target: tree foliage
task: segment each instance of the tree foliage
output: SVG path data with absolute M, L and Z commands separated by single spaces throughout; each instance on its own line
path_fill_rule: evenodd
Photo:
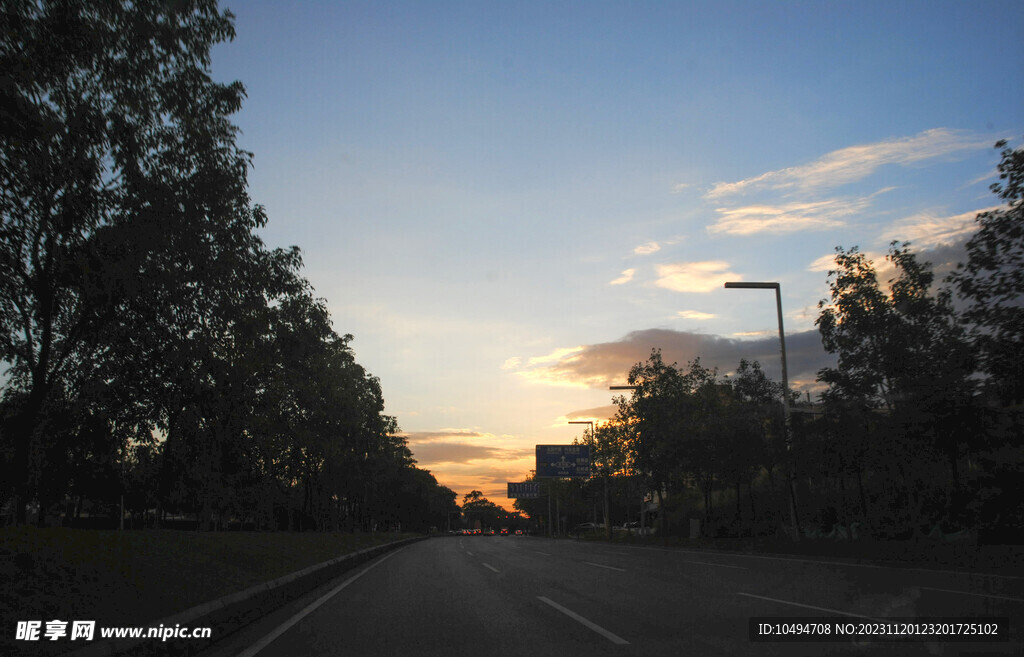
M 1024 377 L 1020 364 L 1024 359 L 1024 148 L 1010 149 L 1004 139 L 994 146 L 1002 151 L 998 166 L 1000 181 L 990 188 L 1005 204 L 1002 208 L 977 214 L 978 229 L 967 244 L 968 262 L 961 263 L 951 280 L 959 295 L 969 303 L 964 315 L 965 323 L 971 328 L 988 388 L 1004 403 L 1020 404 L 1024 399 Z
M 246 95 L 241 82 L 217 83 L 210 76 L 211 48 L 234 37 L 233 17 L 211 0 L 167 2 L 41 0 L 5 3 L 0 25 L 0 357 L 7 366 L 0 411 L 4 495 L 22 523 L 31 504 L 40 523 L 57 516 L 104 515 L 120 505 L 150 519 L 189 515 L 208 528 L 233 522 L 256 527 L 379 528 L 443 523 L 441 510 L 454 505 L 454 495 L 415 465 L 394 418 L 385 414 L 380 382 L 356 363 L 348 335 L 335 334 L 325 305 L 302 277 L 299 248 L 268 250 L 255 232 L 266 223 L 265 213 L 248 197 L 247 174 L 252 155 L 238 148 L 232 116 Z

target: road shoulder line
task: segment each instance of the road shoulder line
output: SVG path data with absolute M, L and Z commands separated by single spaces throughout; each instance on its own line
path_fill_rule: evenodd
M 398 552 L 397 550 L 387 554 L 380 559 L 343 582 L 304 608 L 238 655 L 238 657 L 253 657 L 293 626 L 322 605 L 335 595 L 359 578 Z
M 884 622 L 884 619 L 876 618 L 850 612 L 815 606 L 763 596 L 748 593 L 738 592 L 737 595 L 793 606 L 846 616 L 860 618 L 872 621 Z

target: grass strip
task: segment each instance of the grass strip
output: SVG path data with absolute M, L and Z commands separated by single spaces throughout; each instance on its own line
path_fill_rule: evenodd
M 0 577 L 5 593 L 0 599 L 4 630 L 0 642 L 0 654 L 32 648 L 50 654 L 43 644 L 68 650 L 69 640 L 12 643 L 18 620 L 64 620 L 97 620 L 97 626 L 145 625 L 195 606 L 351 552 L 412 536 L 408 534 L 249 532 L 191 532 L 168 530 L 114 531 L 19 527 L 0 529 Z

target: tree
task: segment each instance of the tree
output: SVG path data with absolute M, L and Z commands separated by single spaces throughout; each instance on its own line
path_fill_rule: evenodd
M 887 257 L 897 271 L 888 292 L 879 284 L 873 264 L 855 247 L 846 253 L 840 246 L 836 250 L 837 269 L 829 272 L 831 300 L 818 303 L 821 313 L 816 321 L 826 350 L 838 356 L 837 368 L 823 368 L 818 377 L 830 386 L 827 396 L 859 401 L 866 407 L 883 408 L 891 412 L 899 405 L 936 394 L 962 393 L 972 366 L 964 334 L 957 325 L 948 290 L 932 291 L 934 276 L 928 263 L 920 263 L 907 244 L 892 242 Z
M 821 311 L 816 321 L 826 351 L 839 355 L 837 368 L 826 368 L 819 372 L 819 379 L 830 385 L 829 394 L 860 400 L 864 405 L 872 407 L 883 405 L 891 407 L 894 383 L 891 366 L 894 362 L 890 341 L 895 329 L 891 302 L 879 285 L 873 263 L 855 247 L 848 252 L 837 246 L 835 260 L 838 269 L 829 271 L 831 302 L 823 300 L 817 305 Z
M 0 149 L 0 357 L 11 365 L 6 393 L 24 395 L 20 413 L 4 440 L 10 440 L 18 521 L 25 521 L 25 503 L 37 485 L 51 437 L 41 430 L 43 411 L 57 390 L 76 390 L 108 347 L 105 331 L 124 304 L 145 295 L 152 279 L 185 274 L 184 285 L 206 285 L 218 271 L 202 259 L 211 248 L 232 250 L 263 222 L 262 212 L 251 207 L 244 188 L 249 156 L 234 145 L 236 129 L 227 118 L 239 108 L 244 92 L 241 83 L 213 83 L 209 71 L 211 46 L 233 37 L 232 14 L 219 12 L 213 0 L 186 0 L 170 4 L 48 1 L 7 3 L 0 19 L 0 106 L 3 110 Z M 206 246 L 187 259 L 175 259 L 195 246 Z
M 1024 149 L 1011 150 L 1004 139 L 995 144 L 996 149 L 1002 149 L 998 167 L 1001 182 L 992 184 L 990 189 L 1006 203 L 1005 207 L 977 214 L 978 230 L 967 243 L 968 263 L 961 263 L 950 278 L 960 296 L 969 303 L 963 315 L 972 332 L 972 337 L 979 354 L 981 370 L 987 375 L 986 386 L 1005 404 L 1019 404 L 1024 401 L 1024 374 L 1020 365 L 1024 358 Z
M 581 444 L 589 446 L 591 455 L 591 474 L 600 478 L 603 513 L 606 537 L 610 539 L 612 534 L 610 478 L 614 476 L 621 476 L 625 471 L 627 458 L 624 432 L 616 421 L 600 426 L 596 426 L 584 432 Z
M 664 507 L 664 492 L 684 490 L 692 480 L 702 489 L 707 511 L 711 514 L 711 495 L 717 472 L 717 423 L 722 397 L 716 370 L 704 368 L 696 358 L 685 371 L 664 363 L 660 350 L 654 349 L 646 362 L 637 364 L 629 371 L 628 384 L 636 386 L 631 399 L 619 398 L 616 421 L 628 434 L 626 441 L 634 470 L 643 479 L 647 489 L 655 492 L 659 499 L 659 522 L 663 534 L 668 526 Z
M 934 277 L 927 263 L 920 263 L 907 245 L 893 242 L 887 257 L 898 273 L 885 291 L 879 284 L 873 264 L 855 248 L 847 252 L 837 247 L 837 269 L 829 272 L 831 301 L 822 301 L 817 322 L 826 350 L 839 356 L 837 367 L 820 370 L 818 379 L 830 385 L 823 397 L 837 415 L 848 415 L 851 409 L 882 411 L 860 426 L 873 431 L 868 453 L 852 444 L 840 454 L 868 456 L 876 472 L 894 485 L 893 504 L 903 515 L 897 524 L 924 516 L 922 509 L 931 488 L 944 486 L 934 474 L 934 465 L 943 462 L 953 487 L 959 486 L 959 461 L 966 443 L 971 440 L 972 392 L 970 377 L 973 365 L 967 340 L 956 320 L 948 290 L 933 291 Z M 843 463 L 843 469 L 861 474 L 865 464 Z M 846 431 L 836 435 L 853 436 Z
M 782 403 L 783 385 L 767 378 L 758 361 L 741 360 L 731 384 L 731 396 L 723 411 L 724 429 L 722 439 L 722 452 L 723 474 L 732 480 L 735 487 L 737 521 L 742 521 L 741 485 L 746 484 L 752 522 L 757 519 L 753 480 L 762 467 L 767 474 L 777 517 L 783 517 L 783 507 L 776 495 L 774 475 L 776 469 L 789 461 L 785 437 L 786 429 Z
M 479 520 L 483 528 L 493 528 L 501 524 L 501 520 L 506 514 L 504 510 L 483 496 L 482 492 L 478 490 L 473 490 L 463 496 L 462 513 L 470 518 L 471 521 Z
M 684 382 L 677 367 L 664 363 L 660 350 L 653 349 L 646 363 L 638 363 L 632 367 L 626 381 L 635 387 L 631 398 L 619 397 L 616 421 L 627 433 L 626 441 L 634 470 L 642 480 L 645 491 L 654 491 L 663 503 L 663 492 L 675 473 L 682 469 L 680 446 L 682 429 L 681 398 L 685 393 Z M 664 513 L 659 513 L 660 519 L 664 530 Z

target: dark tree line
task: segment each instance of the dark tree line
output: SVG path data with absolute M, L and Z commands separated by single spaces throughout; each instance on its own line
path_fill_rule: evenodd
M 1024 366 L 1024 149 L 1011 150 L 1001 141 L 1000 181 L 991 188 L 1006 204 L 977 216 L 977 231 L 967 245 L 967 259 L 945 281 L 937 281 L 929 263 L 921 262 L 907 244 L 892 243 L 886 258 L 895 274 L 888 282 L 879 281 L 877 268 L 856 248 L 836 248 L 835 269 L 829 272 L 830 298 L 821 302 L 817 323 L 826 350 L 837 356 L 837 366 L 820 370 L 818 380 L 826 386 L 817 404 L 800 403 L 797 394 L 768 379 L 757 362 L 742 361 L 730 378 L 693 361 L 684 367 L 664 362 L 659 349 L 629 371 L 628 383 L 636 387 L 629 397 L 618 397 L 618 416 L 582 438 L 591 446 L 594 478 L 586 482 L 551 482 L 571 518 L 581 521 L 600 516 L 593 502 L 603 491 L 602 475 L 608 474 L 613 520 L 637 519 L 641 494 L 658 502 L 657 524 L 662 532 L 687 533 L 689 518 L 701 518 L 704 535 L 745 536 L 798 532 L 806 536 L 899 538 L 971 535 L 983 542 L 1024 542 Z M 545 517 L 547 500 L 519 500 L 517 507 Z M 783 394 L 789 394 L 793 412 L 788 426 L 783 413 Z
M 415 465 L 394 418 L 385 415 L 380 383 L 355 361 L 348 336 L 335 334 L 325 305 L 302 276 L 299 249 L 268 249 L 256 234 L 268 219 L 247 194 L 247 174 L 252 155 L 238 148 L 231 118 L 246 95 L 241 83 L 219 84 L 210 75 L 210 48 L 234 36 L 233 17 L 210 0 L 167 2 L 5 0 L 0 22 L 0 355 L 5 365 L 0 403 L 0 448 L 5 516 L 16 523 L 62 521 L 122 505 L 140 519 L 190 513 L 205 528 L 237 523 L 260 528 L 424 528 L 442 523 L 456 496 Z

